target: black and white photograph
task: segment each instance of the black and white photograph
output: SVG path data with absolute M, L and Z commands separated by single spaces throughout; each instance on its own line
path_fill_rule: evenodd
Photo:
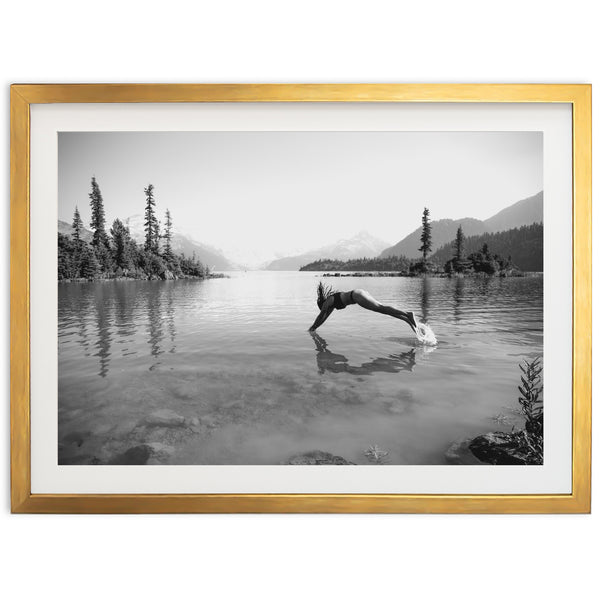
M 58 465 L 372 465 L 543 465 L 543 133 L 534 131 L 438 132 L 204 131 L 200 132 L 61 132 L 58 136 Z

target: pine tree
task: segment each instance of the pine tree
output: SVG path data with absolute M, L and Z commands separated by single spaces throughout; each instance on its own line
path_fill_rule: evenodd
M 78 268 L 76 264 L 77 250 L 75 249 L 76 243 L 67 236 L 62 234 L 59 231 L 58 236 L 58 280 L 70 279 L 78 276 Z
M 111 230 L 113 258 L 117 267 L 123 270 L 128 270 L 132 267 L 131 244 L 131 239 L 129 230 L 119 219 L 115 219 Z
M 174 258 L 171 242 L 172 238 L 172 223 L 171 214 L 168 208 L 165 215 L 165 227 L 163 236 L 164 242 L 164 248 L 163 255 L 167 261 L 172 262 Z
M 457 262 L 463 261 L 464 257 L 464 236 L 462 226 L 459 226 L 457 232 L 454 244 L 455 244 L 455 258 Z
M 78 267 L 78 275 L 83 278 L 92 279 L 98 274 L 99 266 L 95 254 L 87 244 L 82 246 L 82 250 L 80 260 Z M 105 248 L 102 245 L 101 248 Z
M 453 263 L 453 269 L 459 273 L 464 272 L 467 268 L 469 263 L 465 259 L 465 253 L 464 249 L 465 245 L 465 237 L 461 226 L 459 226 L 454 243 L 454 256 L 452 261 Z
M 431 252 L 432 243 L 431 238 L 431 223 L 429 217 L 429 210 L 425 207 L 423 212 L 422 221 L 422 233 L 420 239 L 422 244 L 419 250 L 423 255 L 423 263 L 426 263 L 427 259 L 427 255 Z
M 97 247 L 93 248 L 93 253 L 95 256 L 100 274 L 109 274 L 114 268 L 114 264 L 112 258 L 112 252 L 110 248 L 108 237 L 106 239 L 106 245 L 102 243 Z
M 105 230 L 105 215 L 102 194 L 94 176 L 91 181 L 92 192 L 89 194 L 91 211 L 91 219 L 90 226 L 93 231 L 92 245 L 97 250 L 101 245 L 108 248 L 108 237 Z
M 83 224 L 77 205 L 75 208 L 73 220 L 72 225 L 73 232 L 72 236 L 77 246 L 79 246 L 82 240 L 83 228 Z
M 145 234 L 145 250 L 155 253 L 158 253 L 159 230 L 159 225 L 155 213 L 155 203 L 153 191 L 155 187 L 150 183 L 147 188 L 143 189 L 146 195 L 146 202 L 144 226 Z

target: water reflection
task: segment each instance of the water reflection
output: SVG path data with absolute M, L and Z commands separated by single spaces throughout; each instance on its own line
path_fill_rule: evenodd
M 163 353 L 161 345 L 164 335 L 162 320 L 162 304 L 163 300 L 160 293 L 158 296 L 153 290 L 146 290 L 146 307 L 148 322 L 147 321 L 148 341 L 151 355 L 156 358 Z M 164 287 L 162 291 L 164 294 Z M 153 365 L 150 370 L 155 366 Z
M 106 377 L 109 369 L 111 344 L 112 339 L 111 326 L 111 320 L 108 308 L 108 302 L 105 302 L 104 293 L 104 286 L 98 286 L 96 298 L 95 307 L 97 334 L 96 347 L 98 352 L 94 355 L 99 357 L 100 369 L 99 373 L 100 377 Z
M 176 338 L 175 315 L 175 309 L 173 297 L 173 285 L 168 285 L 166 289 L 166 320 L 168 336 L 171 343 L 171 347 L 168 352 L 173 354 L 176 350 L 175 340 Z
M 431 291 L 431 279 L 426 276 L 421 278 L 422 285 L 421 286 L 421 303 L 422 321 L 427 323 L 429 318 L 430 301 Z
M 123 345 L 122 353 L 124 356 L 135 353 L 134 347 L 134 338 L 136 331 L 136 325 L 134 321 L 130 295 L 127 287 L 123 285 L 114 288 L 115 316 L 115 323 L 116 333 L 119 339 L 119 343 Z
M 78 346 L 83 357 L 93 356 L 98 358 L 97 375 L 104 378 L 109 374 L 115 351 L 119 360 L 127 360 L 129 356 L 144 355 L 143 347 L 140 343 L 140 333 L 145 330 L 141 337 L 153 360 L 150 370 L 159 365 L 158 358 L 166 352 L 175 353 L 177 336 L 176 319 L 176 302 L 172 285 L 149 285 L 145 282 L 105 282 L 98 284 L 70 284 L 61 289 L 59 312 L 59 338 L 62 350 L 72 345 Z
M 416 349 L 414 348 L 406 352 L 376 358 L 359 366 L 350 365 L 348 358 L 341 354 L 335 353 L 328 349 L 326 340 L 316 333 L 311 332 L 317 351 L 316 359 L 318 372 L 323 375 L 326 371 L 334 373 L 349 373 L 353 375 L 371 375 L 378 372 L 394 373 L 398 373 L 402 371 L 407 371 L 411 372 L 416 364 Z
M 458 322 L 460 321 L 462 315 L 462 311 L 461 306 L 464 302 L 465 284 L 465 279 L 462 277 L 455 277 L 455 283 L 453 293 L 453 308 L 455 321 Z
M 88 331 L 87 317 L 91 311 L 91 299 L 81 295 L 77 295 L 71 305 L 71 314 L 76 315 L 77 324 L 78 340 L 83 350 L 84 356 L 89 356 L 90 337 Z

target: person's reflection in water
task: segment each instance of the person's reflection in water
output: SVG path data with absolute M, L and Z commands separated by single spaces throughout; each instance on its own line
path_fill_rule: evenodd
M 316 357 L 318 372 L 323 375 L 326 371 L 334 373 L 348 373 L 354 375 L 370 375 L 377 372 L 397 373 L 403 371 L 407 371 L 411 372 L 416 364 L 416 352 L 415 348 L 403 353 L 397 354 L 392 354 L 387 357 L 380 357 L 359 366 L 350 365 L 348 360 L 344 355 L 335 353 L 331 351 L 327 348 L 327 343 L 321 336 L 314 332 L 311 332 L 316 347 L 317 355 Z

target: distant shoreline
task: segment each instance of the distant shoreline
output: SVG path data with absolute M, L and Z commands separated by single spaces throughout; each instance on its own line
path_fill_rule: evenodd
M 317 277 L 403 277 L 410 278 L 421 277 L 444 278 L 489 278 L 493 277 L 506 278 L 543 277 L 543 271 L 520 272 L 508 273 L 498 272 L 494 274 L 478 273 L 462 273 L 458 274 L 438 273 L 435 272 L 422 274 L 417 272 L 413 274 L 400 272 L 368 271 L 354 271 L 350 272 L 344 271 L 333 271 L 315 275 Z
M 164 281 L 187 280 L 195 280 L 216 279 L 229 278 L 229 276 L 223 273 L 213 273 L 203 276 L 192 276 L 194 275 L 165 278 L 165 279 L 158 277 L 125 277 L 127 276 L 111 277 L 85 278 L 61 279 L 56 280 L 59 284 L 66 283 L 105 283 L 119 281 Z

